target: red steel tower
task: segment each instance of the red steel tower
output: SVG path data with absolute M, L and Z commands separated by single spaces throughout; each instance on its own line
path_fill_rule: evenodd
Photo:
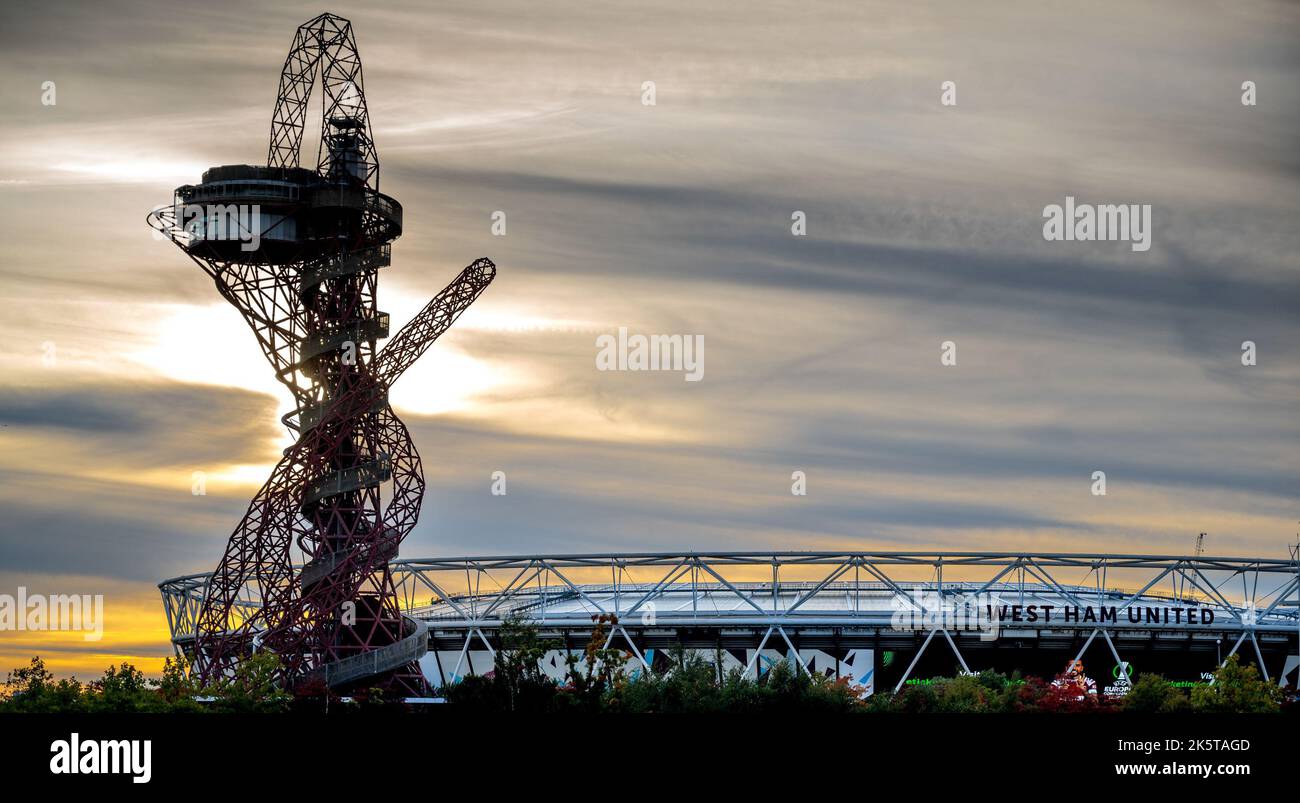
M 150 214 L 150 224 L 171 239 L 214 280 L 218 291 L 247 321 L 280 381 L 293 393 L 297 407 L 282 420 L 296 437 L 236 527 L 207 589 L 192 650 L 195 671 L 205 682 L 228 676 L 252 651 L 269 649 L 280 657 L 288 686 L 317 678 L 335 689 L 382 687 L 420 697 L 428 692 L 417 662 L 427 649 L 424 626 L 400 613 L 388 562 L 417 522 L 424 486 L 420 460 L 407 429 L 388 404 L 388 388 L 456 319 L 494 279 L 495 265 L 485 258 L 471 263 L 382 348 L 377 343 L 389 336 L 389 316 L 375 305 L 379 271 L 390 264 L 391 242 L 402 233 L 402 206 L 379 190 L 379 164 L 366 107 L 360 62 L 350 22 L 327 12 L 300 26 L 282 70 L 266 166 L 232 165 L 207 169 L 200 184 L 178 187 L 173 204 Z M 318 73 L 323 97 L 320 142 L 315 169 L 299 166 L 308 105 Z

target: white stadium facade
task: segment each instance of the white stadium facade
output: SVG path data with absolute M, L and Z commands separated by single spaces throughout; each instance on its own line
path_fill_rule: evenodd
M 696 654 L 725 673 L 735 670 L 755 677 L 782 660 L 803 671 L 847 678 L 868 693 L 986 669 L 1051 678 L 1076 660 L 1107 693 L 1120 693 L 1141 673 L 1157 673 L 1186 686 L 1200 683 L 1231 654 L 1259 667 L 1266 678 L 1295 688 L 1300 637 L 1300 564 L 1296 560 L 1197 556 L 943 552 L 715 552 L 473 557 L 395 560 L 391 563 L 406 615 L 427 631 L 427 650 L 419 662 L 435 688 L 492 671 L 504 622 L 528 622 L 552 648 L 542 662 L 543 670 L 562 682 L 570 654 L 580 659 L 597 626 L 603 629 L 601 646 L 623 650 L 630 674 L 668 671 L 683 654 Z M 173 643 L 179 653 L 192 647 L 194 623 L 206 589 L 207 574 L 170 579 L 160 584 Z M 245 588 L 241 604 L 248 613 L 258 608 L 258 589 Z

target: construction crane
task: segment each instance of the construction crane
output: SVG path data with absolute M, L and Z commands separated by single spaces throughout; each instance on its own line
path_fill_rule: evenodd
M 1175 596 L 1180 600 L 1184 598 L 1187 582 L 1186 572 L 1180 571 L 1174 576 L 1174 584 Z M 1200 558 L 1204 553 L 1204 541 L 1206 536 L 1206 532 L 1200 532 L 1196 537 L 1191 555 L 1192 560 Z
M 227 165 L 206 170 L 199 184 L 177 187 L 173 205 L 150 214 L 150 224 L 177 244 L 215 283 L 218 291 L 246 320 L 280 381 L 292 392 L 297 407 L 282 419 L 295 437 L 230 538 L 198 613 L 191 656 L 197 677 L 209 682 L 228 677 L 257 649 L 277 654 L 286 686 L 317 682 L 338 690 L 379 687 L 408 696 L 429 695 L 418 661 L 428 648 L 425 625 L 401 614 L 388 564 L 417 522 L 425 486 L 420 459 L 407 429 L 387 403 L 391 385 L 472 304 L 495 277 L 495 266 L 486 257 L 472 262 L 381 349 L 377 343 L 389 336 L 389 316 L 376 307 L 379 270 L 391 264 L 391 243 L 402 233 L 402 205 L 379 191 L 379 159 L 372 136 L 355 38 L 349 21 L 326 12 L 299 27 L 282 70 L 266 165 Z M 318 76 L 323 94 L 320 143 L 314 169 L 299 166 L 308 104 Z

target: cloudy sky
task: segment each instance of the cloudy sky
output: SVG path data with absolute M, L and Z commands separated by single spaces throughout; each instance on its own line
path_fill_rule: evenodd
M 1203 530 L 1211 553 L 1284 557 L 1299 520 L 1300 142 L 1300 6 L 1268 3 L 951 3 L 690 3 L 356 2 L 329 7 L 355 23 L 385 191 L 404 203 L 406 230 L 382 276 L 380 303 L 400 324 L 474 257 L 491 256 L 501 272 L 480 301 L 396 386 L 393 397 L 423 456 L 431 489 L 404 556 L 663 550 L 853 548 L 1185 552 Z M 213 567 L 230 532 L 287 441 L 277 414 L 289 408 L 249 330 L 180 251 L 151 237 L 144 215 L 209 165 L 263 161 L 279 71 L 296 26 L 326 8 L 294 2 L 46 2 L 5 6 L 0 35 L 0 357 L 0 592 L 105 593 L 108 630 L 98 644 L 67 634 L 0 633 L 0 672 L 39 650 L 58 671 L 90 675 L 123 658 L 154 671 L 168 650 L 156 582 Z M 1083 203 L 1151 204 L 1152 248 L 1135 254 L 1126 243 L 1044 242 L 1042 209 L 1071 195 Z M 704 336 L 704 377 L 595 370 L 595 338 L 623 326 L 634 332 Z M 490 494 L 491 472 L 507 472 L 508 495 Z M 791 495 L 791 472 L 806 471 L 807 496 Z M 957 365 L 940 365 L 942 342 L 956 343 Z M 206 472 L 207 495 L 191 495 L 192 472 Z M 1242 105 L 1242 82 L 1255 81 L 1258 105 Z M 956 106 L 941 104 L 941 82 L 956 83 Z M 507 213 L 507 236 L 490 231 L 495 210 Z M 807 236 L 791 234 L 793 212 L 806 213 Z M 1244 340 L 1256 343 L 1257 365 L 1242 366 Z M 1107 495 L 1091 493 L 1096 470 L 1107 473 Z M 56 83 L 56 105 L 42 105 L 44 81 Z M 654 81 L 656 105 L 643 105 L 643 82 Z

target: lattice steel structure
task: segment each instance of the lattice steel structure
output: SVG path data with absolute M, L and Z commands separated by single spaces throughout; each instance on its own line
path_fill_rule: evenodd
M 1240 652 L 1258 664 L 1266 678 L 1295 677 L 1300 630 L 1300 563 L 1295 560 L 1205 556 L 962 552 L 717 552 L 509 556 L 395 560 L 390 567 L 406 614 L 426 624 L 444 682 L 491 669 L 501 625 L 511 618 L 526 620 L 573 651 L 594 630 L 593 617 L 613 615 L 605 645 L 621 648 L 644 670 L 654 671 L 652 651 L 677 646 L 733 651 L 740 657 L 731 666 L 752 673 L 766 648 L 784 649 L 803 670 L 812 670 L 810 653 L 831 656 L 836 665 L 849 647 L 895 650 L 904 658 L 890 684 L 900 688 L 924 659 L 941 649 L 960 671 L 980 670 L 1000 651 L 1041 650 L 1064 662 L 1100 645 L 1101 655 L 1121 666 L 1136 654 L 1206 652 L 1212 664 Z M 1086 615 L 1006 623 L 995 639 L 954 626 L 953 610 L 967 600 L 993 595 L 1005 606 L 1053 605 L 1058 610 L 1114 610 L 1115 619 L 1091 622 Z M 208 580 L 206 575 L 191 575 L 159 584 L 176 649 L 188 650 Z M 899 614 L 916 625 L 898 629 Z
M 152 212 L 149 223 L 179 246 L 214 281 L 219 293 L 245 318 L 280 381 L 292 392 L 297 408 L 282 419 L 295 438 L 234 531 L 194 618 L 192 654 L 197 675 L 208 681 L 227 675 L 255 649 L 271 650 L 281 657 L 288 685 L 315 678 L 337 688 L 385 686 L 410 696 L 428 692 L 417 663 L 427 643 L 423 624 L 400 613 L 390 561 L 417 521 L 424 489 L 420 458 L 405 426 L 388 404 L 389 387 L 457 318 L 493 280 L 496 267 L 486 258 L 471 263 L 381 350 L 377 343 L 389 336 L 389 316 L 376 306 L 378 274 L 391 260 L 391 242 L 402 233 L 402 206 L 379 190 L 379 161 L 371 132 L 358 53 L 350 21 L 324 13 L 299 27 L 281 74 L 266 166 L 233 165 L 209 168 L 199 184 L 177 188 L 173 205 Z M 319 152 L 315 169 L 299 167 L 309 101 L 318 75 L 323 93 Z

